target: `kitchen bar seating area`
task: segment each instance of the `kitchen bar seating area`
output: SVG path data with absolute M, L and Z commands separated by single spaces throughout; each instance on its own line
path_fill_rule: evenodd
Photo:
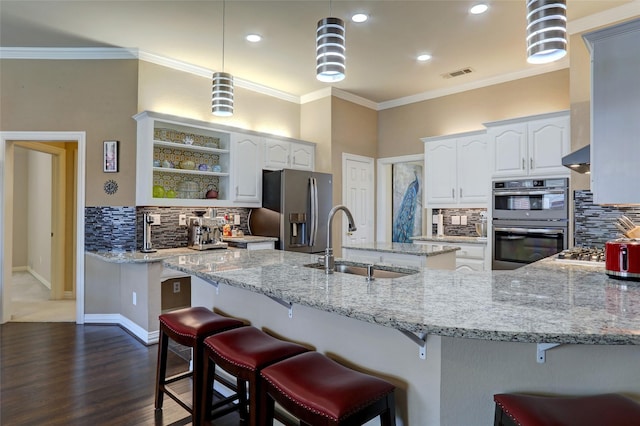
M 121 2 L 30 2 L 2 0 L 0 20 L 0 174 L 0 424 L 236 425 L 465 426 L 525 422 L 536 416 L 574 418 L 573 407 L 589 404 L 589 421 L 613 407 L 624 420 L 639 425 L 640 372 L 640 199 L 629 183 L 640 181 L 639 155 L 640 113 L 640 0 L 548 0 L 492 1 L 483 15 L 467 10 L 461 2 L 357 2 L 373 20 L 348 23 L 346 79 L 328 82 L 312 78 L 313 49 L 300 61 L 299 46 L 313 45 L 313 33 L 296 29 L 313 27 L 326 5 L 309 1 Z M 525 10 L 536 3 L 569 12 L 563 60 L 541 68 L 522 48 Z M 218 103 L 218 56 L 205 51 L 223 41 L 226 31 L 233 107 L 221 112 Z M 69 317 L 46 316 L 14 275 L 25 274 L 47 303 L 73 302 Z M 395 41 L 412 39 L 438 46 L 430 63 L 415 62 L 406 51 L 420 46 Z M 240 35 L 250 21 L 248 11 L 264 25 L 262 45 Z M 347 0 L 327 5 L 341 23 L 356 2 Z M 373 51 L 388 59 L 372 68 Z M 76 324 L 52 324 L 61 317 Z M 27 307 L 40 316 L 22 316 Z

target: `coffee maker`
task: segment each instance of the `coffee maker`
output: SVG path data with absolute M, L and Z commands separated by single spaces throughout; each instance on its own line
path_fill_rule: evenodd
M 189 217 L 188 222 L 188 248 L 196 250 L 203 250 L 227 248 L 229 244 L 222 241 L 222 227 L 224 224 L 224 219 L 219 218 L 205 217 L 206 211 L 194 211 L 195 217 Z

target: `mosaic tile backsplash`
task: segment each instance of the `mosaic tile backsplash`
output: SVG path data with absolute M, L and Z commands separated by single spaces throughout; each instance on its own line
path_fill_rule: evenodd
M 134 251 L 136 248 L 136 207 L 85 207 L 85 250 L 90 251 L 119 250 L 120 251 Z
M 194 207 L 85 207 L 85 249 L 89 251 L 133 251 L 142 249 L 143 235 L 143 213 L 160 214 L 161 224 L 152 226 L 152 244 L 155 249 L 187 247 L 187 226 L 178 226 L 180 214 L 194 216 Z M 240 225 L 235 226 L 248 235 L 248 208 L 216 208 L 217 215 L 222 216 L 226 215 L 240 215 Z
M 462 208 L 460 209 L 442 209 L 442 213 L 444 218 L 444 235 L 451 236 L 460 236 L 477 237 L 475 226 L 476 223 L 480 223 L 480 213 L 488 211 L 485 209 L 476 209 Z M 462 216 L 467 215 L 467 225 L 452 225 L 451 216 Z M 433 224 L 432 232 L 434 236 L 437 234 L 437 224 Z M 433 214 L 438 214 L 438 209 L 433 209 Z
M 609 240 L 621 237 L 621 233 L 617 229 L 614 224 L 618 217 L 625 215 L 640 226 L 640 207 L 626 207 L 597 205 L 593 204 L 593 196 L 591 192 L 587 191 L 574 191 L 574 245 L 582 247 L 604 247 L 605 243 Z

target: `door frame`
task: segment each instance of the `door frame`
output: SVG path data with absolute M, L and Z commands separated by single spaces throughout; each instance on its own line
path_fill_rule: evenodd
M 2 302 L 0 304 L 0 323 L 4 323 L 10 320 L 11 289 L 9 284 L 11 280 L 12 268 L 13 213 L 14 152 L 14 147 L 29 142 L 77 142 L 78 156 L 76 172 L 76 244 L 75 261 L 76 289 L 76 324 L 84 324 L 84 230 L 85 186 L 86 132 L 44 132 L 0 132 L 0 175 L 2 179 L 0 186 L 0 233 L 3 237 L 0 243 L 0 278 L 0 293 Z
M 393 201 L 392 184 L 392 166 L 397 163 L 424 161 L 424 154 L 415 154 L 413 155 L 381 158 L 377 160 L 377 212 L 376 233 L 378 242 L 391 242 L 392 238 L 392 226 L 393 218 L 392 205 Z
M 367 200 L 366 204 L 369 208 L 367 209 L 368 219 L 367 217 L 368 223 L 372 224 L 370 233 L 371 241 L 373 243 L 376 239 L 375 235 L 376 214 L 374 206 L 375 206 L 375 198 L 376 193 L 375 176 L 374 158 L 358 155 L 346 153 L 342 153 L 342 204 L 345 204 L 347 197 L 348 186 L 347 183 L 347 160 L 356 161 L 369 164 L 371 174 L 375 177 L 372 180 L 372 189 L 371 193 L 373 197 L 371 200 Z M 348 231 L 348 221 L 344 220 L 342 222 L 342 231 L 341 235 L 345 235 Z M 340 243 L 342 246 L 342 238 Z

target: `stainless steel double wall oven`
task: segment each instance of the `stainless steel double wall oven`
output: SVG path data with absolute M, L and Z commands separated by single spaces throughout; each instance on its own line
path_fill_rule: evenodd
M 531 179 L 500 181 L 493 182 L 492 228 L 493 248 L 492 268 L 500 270 L 515 269 L 562 251 L 568 247 L 569 183 L 567 178 L 556 178 L 554 179 Z

